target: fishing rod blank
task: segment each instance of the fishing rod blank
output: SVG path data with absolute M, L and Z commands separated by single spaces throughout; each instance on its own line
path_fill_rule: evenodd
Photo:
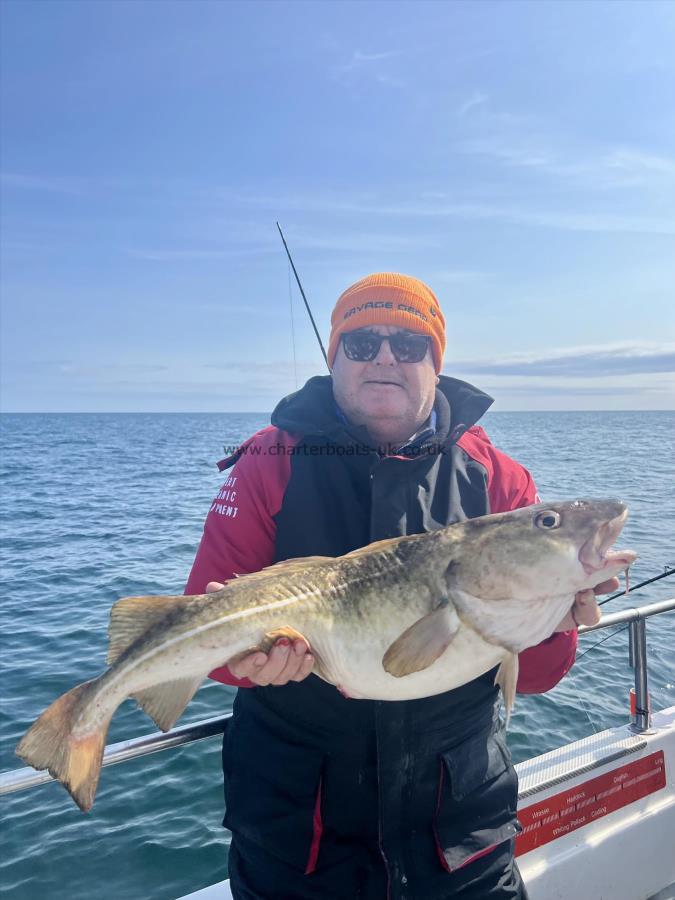
M 330 373 L 330 367 L 328 363 L 327 356 L 312 313 L 303 289 L 297 272 L 280 225 L 276 222 L 277 227 L 279 232 L 296 280 L 308 313 L 312 325 L 324 359 L 327 367 Z
M 610 601 L 652 583 L 667 577 L 675 573 L 675 568 L 665 567 L 666 570 L 660 574 L 635 585 L 631 587 L 627 590 L 623 590 L 616 593 L 597 604 L 601 606 Z

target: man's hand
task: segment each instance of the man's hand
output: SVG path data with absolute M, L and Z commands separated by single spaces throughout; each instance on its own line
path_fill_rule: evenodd
M 292 641 L 287 638 L 281 638 L 276 641 L 269 654 L 259 651 L 255 651 L 242 658 L 227 664 L 230 671 L 235 678 L 247 678 L 255 684 L 261 686 L 286 684 L 290 681 L 303 681 L 312 671 L 314 659 L 305 640 Z M 211 581 L 207 586 L 207 592 L 214 592 L 222 589 L 224 584 Z
M 556 628 L 556 632 L 572 630 L 581 625 L 589 626 L 597 624 L 600 620 L 602 614 L 595 596 L 614 592 L 620 587 L 619 578 L 614 577 L 598 585 L 593 589 L 587 589 L 576 594 L 574 603 L 570 611 Z

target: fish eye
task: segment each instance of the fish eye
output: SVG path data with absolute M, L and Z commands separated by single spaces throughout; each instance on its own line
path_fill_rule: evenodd
M 561 518 L 557 512 L 549 510 L 538 513 L 534 521 L 536 527 L 544 529 L 554 529 L 560 526 Z

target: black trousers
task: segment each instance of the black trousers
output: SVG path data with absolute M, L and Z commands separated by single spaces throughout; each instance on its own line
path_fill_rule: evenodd
M 364 844 L 357 856 L 336 866 L 318 870 L 310 875 L 305 875 L 254 844 L 233 835 L 229 859 L 230 884 L 234 900 L 456 900 L 527 900 L 527 894 L 513 857 L 513 841 L 506 841 L 493 851 L 452 873 L 445 871 L 440 864 L 417 884 L 391 884 L 378 847 Z

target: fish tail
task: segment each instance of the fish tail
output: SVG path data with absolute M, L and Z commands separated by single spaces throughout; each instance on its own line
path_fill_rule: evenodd
M 100 726 L 89 733 L 74 735 L 73 730 L 80 713 L 91 698 L 97 679 L 79 685 L 62 695 L 43 712 L 23 737 L 16 749 L 17 756 L 36 769 L 47 769 L 52 776 L 63 784 L 82 811 L 87 812 L 93 805 L 99 778 L 108 727 L 114 710 L 105 719 Z

